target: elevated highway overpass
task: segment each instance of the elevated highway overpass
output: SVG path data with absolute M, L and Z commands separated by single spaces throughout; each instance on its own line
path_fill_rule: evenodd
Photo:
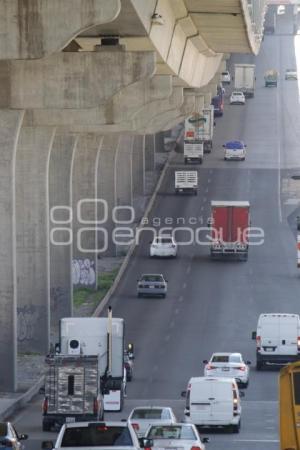
M 155 153 L 163 148 L 162 130 L 169 130 L 193 112 L 200 111 L 209 104 L 219 82 L 219 76 L 230 53 L 258 53 L 262 36 L 263 19 L 266 5 L 264 0 L 60 0 L 26 1 L 0 0 L 0 143 L 2 154 L 0 165 L 1 192 L 0 197 L 1 233 L 0 295 L 1 301 L 0 330 L 0 359 L 5 362 L 5 370 L 0 372 L 0 390 L 16 390 L 16 356 L 18 351 L 45 353 L 49 349 L 51 320 L 72 314 L 72 261 L 84 258 L 97 274 L 97 256 L 94 250 L 102 240 L 94 230 L 85 233 L 84 242 L 90 251 L 83 256 L 76 243 L 59 246 L 53 246 L 48 238 L 56 219 L 56 227 L 68 228 L 67 236 L 79 227 L 75 220 L 78 202 L 85 198 L 91 199 L 85 210 L 85 223 L 92 224 L 100 215 L 99 209 L 90 205 L 99 198 L 106 202 L 109 217 L 114 206 L 135 206 L 135 201 L 145 195 L 145 174 L 155 170 Z M 113 223 L 110 219 L 105 224 L 108 234 L 112 233 Z M 116 255 L 116 248 L 109 244 L 106 254 Z M 57 230 L 58 238 L 66 242 L 65 231 Z M 89 284 L 96 289 L 96 276 Z

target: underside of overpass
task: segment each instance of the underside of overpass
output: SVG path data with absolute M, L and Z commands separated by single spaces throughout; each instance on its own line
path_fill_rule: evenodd
M 6 370 L 0 372 L 0 390 L 16 390 L 16 356 L 18 351 L 47 353 L 50 342 L 50 323 L 72 313 L 73 271 L 82 260 L 92 273 L 88 285 L 97 288 L 97 248 L 105 248 L 104 254 L 115 255 L 117 250 L 110 237 L 113 229 L 112 211 L 119 206 L 135 206 L 145 195 L 145 177 L 155 171 L 156 153 L 164 151 L 162 131 L 171 129 L 193 112 L 199 112 L 210 104 L 230 53 L 258 53 L 260 45 L 265 7 L 265 0 L 63 0 L 26 0 L 0 0 L 0 142 L 2 155 L 0 166 L 1 263 L 0 268 L 0 359 L 6 362 Z M 101 221 L 106 214 L 105 233 L 96 233 L 94 224 L 97 219 Z M 75 238 L 83 227 L 93 229 L 81 234 L 80 246 Z M 57 245 L 53 242 L 63 242 L 67 245 Z

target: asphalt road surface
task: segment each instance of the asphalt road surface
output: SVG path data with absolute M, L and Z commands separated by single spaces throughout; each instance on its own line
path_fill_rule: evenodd
M 156 201 L 149 225 L 171 226 L 188 227 L 178 231 L 177 238 L 186 242 L 207 219 L 210 209 L 210 200 L 250 200 L 252 226 L 259 227 L 264 231 L 264 244 L 250 247 L 248 262 L 210 261 L 208 247 L 196 244 L 180 245 L 177 260 L 149 259 L 149 243 L 152 234 L 144 232 L 138 247 L 111 303 L 115 316 L 125 318 L 127 342 L 134 341 L 136 356 L 133 381 L 128 385 L 126 404 L 123 413 L 105 416 L 124 419 L 135 404 L 172 405 L 179 419 L 183 418 L 184 401 L 180 397 L 180 392 L 185 389 L 190 377 L 204 374 L 202 360 L 209 358 L 213 351 L 237 351 L 253 362 L 250 383 L 242 403 L 242 429 L 238 435 L 225 432 L 208 432 L 211 441 L 206 447 L 211 450 L 274 450 L 279 448 L 278 425 L 278 370 L 255 371 L 255 344 L 251 339 L 251 332 L 256 329 L 258 315 L 263 312 L 276 312 L 299 313 L 299 272 L 296 267 L 295 218 L 300 199 L 300 186 L 290 177 L 300 173 L 299 125 L 300 121 L 299 92 L 298 81 L 284 81 L 285 68 L 296 67 L 295 49 L 300 47 L 300 37 L 291 36 L 290 18 L 286 15 L 278 17 L 277 35 L 265 37 L 260 55 L 256 57 L 234 55 L 232 62 L 256 62 L 257 85 L 254 98 L 248 100 L 245 106 L 226 105 L 224 117 L 216 120 L 213 152 L 205 157 L 203 165 L 197 167 L 199 178 L 199 196 L 174 196 L 174 170 L 183 167 L 183 154 L 178 153 L 171 163 Z M 38 450 L 42 438 L 55 437 L 55 433 L 41 433 L 41 397 L 37 399 L 13 419 L 18 429 L 31 434 L 26 449 Z M 136 298 L 136 281 L 141 273 L 163 273 L 170 282 L 166 299 Z M 243 139 L 248 146 L 246 162 L 223 161 L 222 143 L 232 139 Z M 264 88 L 263 72 L 271 67 L 280 71 L 280 80 L 277 88 Z

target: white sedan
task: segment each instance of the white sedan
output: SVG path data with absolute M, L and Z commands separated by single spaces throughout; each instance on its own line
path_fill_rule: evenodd
M 286 69 L 285 76 L 285 80 L 297 80 L 297 70 L 295 69 Z
M 245 104 L 246 101 L 244 93 L 240 91 L 233 91 L 230 97 L 230 104 Z
M 148 429 L 152 425 L 159 425 L 160 427 L 163 425 L 170 425 L 174 424 L 178 421 L 171 407 L 166 407 L 144 406 L 146 407 L 137 407 L 132 410 L 128 418 L 128 423 L 130 423 L 135 431 L 138 437 L 143 437 Z
M 250 371 L 249 366 L 251 363 L 250 361 L 244 362 L 241 353 L 214 353 L 211 357 L 209 361 L 205 360 L 203 362 L 205 365 L 204 372 L 204 376 L 209 377 L 225 377 L 234 378 L 239 386 L 246 388 L 249 383 L 249 375 Z
M 150 257 L 176 257 L 177 255 L 177 244 L 172 236 L 166 236 L 162 235 L 158 237 L 155 237 L 151 244 L 150 249 Z
M 205 443 L 209 442 L 209 438 L 201 438 L 194 424 L 186 424 L 178 423 L 173 425 L 167 426 L 168 425 L 160 426 L 151 426 L 148 430 L 146 434 L 146 438 L 152 440 L 154 444 L 150 446 L 152 450 L 167 449 L 172 450 L 176 449 L 179 450 L 189 450 L 194 449 L 201 450 L 205 450 Z

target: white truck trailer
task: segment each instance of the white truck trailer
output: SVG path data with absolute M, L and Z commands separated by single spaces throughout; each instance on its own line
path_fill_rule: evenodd
M 211 104 L 208 108 L 204 108 L 202 111 L 203 121 L 200 122 L 198 128 L 198 136 L 202 143 L 203 143 L 203 147 L 204 153 L 211 153 L 213 144 L 212 143 L 214 127 L 214 108 Z
M 123 407 L 125 386 L 124 367 L 124 320 L 120 318 L 116 318 L 73 317 L 60 319 L 60 353 L 67 355 L 86 355 L 90 356 L 94 355 L 98 356 L 99 369 L 99 373 L 104 400 L 104 411 L 121 411 Z
M 175 192 L 176 194 L 181 193 L 191 192 L 195 195 L 197 195 L 198 181 L 198 172 L 196 171 L 175 171 Z
M 192 116 L 188 117 L 185 121 L 184 146 L 184 161 L 186 165 L 189 162 L 197 162 L 202 164 L 203 160 L 204 149 L 203 142 L 200 137 L 199 128 L 203 122 L 203 116 L 195 112 Z
M 255 83 L 255 64 L 247 64 L 241 63 L 234 65 L 234 89 L 237 91 L 242 91 L 246 97 L 254 97 Z

